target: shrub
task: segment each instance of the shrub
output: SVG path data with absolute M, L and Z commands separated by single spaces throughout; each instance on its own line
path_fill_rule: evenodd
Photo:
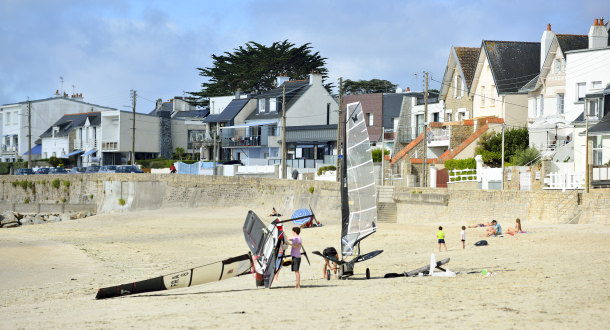
M 316 189 L 312 186 L 310 186 L 309 189 L 310 194 L 313 194 L 315 190 Z
M 34 182 L 29 182 L 29 180 L 27 184 L 28 188 L 33 189 L 34 187 Z
M 323 174 L 328 171 L 336 171 L 336 166 L 332 165 L 328 165 L 330 166 L 323 166 L 318 169 L 317 174 L 319 176 Z
M 53 156 L 48 159 L 48 162 L 51 166 L 56 167 L 60 165 L 62 161 L 62 160 Z
M 25 190 L 27 189 L 28 183 L 27 181 L 23 180 L 21 181 L 19 181 L 19 185 Z
M 19 185 L 19 181 L 13 181 L 15 182 L 11 182 L 12 186 L 15 188 Z
M 381 148 L 376 148 L 371 151 L 372 155 L 373 162 L 381 162 L 382 158 L 381 154 L 382 152 Z M 386 149 L 383 151 L 384 155 L 389 155 L 390 153 L 390 151 Z
M 70 185 L 70 181 L 66 180 L 64 182 L 63 180 L 63 184 L 65 187 L 69 187 Z
M 119 205 L 124 206 L 126 202 L 124 199 L 120 198 L 119 199 L 118 201 Z
M 52 187 L 56 188 L 56 189 L 60 187 L 60 180 L 58 179 L 54 179 L 52 182 Z
M 511 156 L 511 161 L 515 166 L 534 165 L 540 162 L 540 160 L 535 160 L 540 157 L 540 152 L 536 149 L 531 147 L 523 150 L 518 150 L 512 158 Z
M 452 159 L 445 161 L 444 165 L 445 167 L 448 171 L 458 169 L 458 170 L 469 169 L 476 169 L 476 162 L 474 158 L 470 158 L 466 159 Z

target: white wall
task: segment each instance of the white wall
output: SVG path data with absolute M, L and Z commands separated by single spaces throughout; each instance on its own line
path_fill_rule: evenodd
M 566 115 L 566 119 L 573 121 L 584 109 L 584 103 L 577 100 L 577 83 L 582 82 L 586 83 L 586 93 L 590 93 L 598 91 L 600 89 L 592 89 L 591 83 L 594 81 L 601 81 L 601 89 L 605 88 L 610 82 L 610 48 L 604 48 L 600 49 L 589 49 L 582 51 L 574 51 L 566 53 L 566 96 L 565 101 Z
M 338 116 L 336 110 L 338 110 L 338 104 L 323 86 L 320 75 L 315 75 L 313 83 L 310 87 L 288 110 L 286 117 L 286 126 L 326 125 L 327 111 L 327 104 L 330 103 L 330 109 L 329 124 L 337 124 L 338 120 Z

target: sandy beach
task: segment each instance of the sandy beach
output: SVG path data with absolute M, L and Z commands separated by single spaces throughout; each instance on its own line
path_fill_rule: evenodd
M 364 252 L 379 249 L 386 250 L 380 256 L 357 265 L 355 276 L 351 280 L 322 279 L 322 258 L 310 254 L 311 266 L 304 262 L 301 267 L 302 289 L 294 289 L 294 274 L 285 269 L 280 272 L 279 281 L 271 290 L 256 288 L 253 276 L 249 275 L 200 286 L 103 300 L 94 300 L 98 288 L 141 280 L 248 253 L 241 229 L 248 209 L 232 208 L 228 209 L 169 209 L 117 214 L 105 214 L 78 220 L 0 230 L 0 328 L 335 328 L 570 328 L 607 329 L 609 324 L 605 317 L 610 310 L 610 293 L 606 290 L 610 259 L 609 227 L 601 225 L 558 225 L 523 222 L 523 227 L 529 233 L 488 239 L 489 245 L 485 247 L 472 246 L 484 234 L 484 229 L 467 229 L 466 250 L 461 249 L 460 234 L 461 226 L 473 223 L 458 221 L 454 223 L 380 224 L 377 233 L 361 243 Z M 301 235 L 307 252 L 339 245 L 340 220 L 320 217 L 324 227 L 304 230 Z M 449 269 L 460 273 L 454 278 L 424 277 L 383 279 L 383 274 L 415 269 L 429 263 L 431 252 L 439 259 L 450 257 Z M 435 235 L 439 225 L 444 225 L 449 251 L 439 253 Z M 269 222 L 268 209 L 253 210 Z M 370 268 L 372 279 L 364 279 L 365 268 Z M 484 268 L 495 275 L 486 277 L 480 273 Z M 278 210 L 288 215 L 293 210 Z M 501 223 L 506 228 L 514 223 Z

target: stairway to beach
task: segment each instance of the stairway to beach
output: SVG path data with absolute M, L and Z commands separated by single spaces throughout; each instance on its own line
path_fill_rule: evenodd
M 377 203 L 378 221 L 381 223 L 397 223 L 397 208 L 395 203 L 392 197 L 394 193 L 394 186 L 377 186 Z

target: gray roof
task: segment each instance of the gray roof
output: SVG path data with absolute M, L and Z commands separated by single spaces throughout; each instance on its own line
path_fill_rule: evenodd
M 88 112 L 90 113 L 68 114 L 63 116 L 50 127 L 46 131 L 40 135 L 41 138 L 48 137 L 52 136 L 53 127 L 59 127 L 59 131 L 54 136 L 66 136 L 74 129 L 79 127 L 83 127 L 88 118 L 91 126 L 99 126 L 101 122 L 101 112 Z
M 175 114 L 173 118 L 178 119 L 186 119 L 190 118 L 201 119 L 205 118 L 209 113 L 209 109 L 204 109 L 202 110 L 195 110 L 183 111 L 179 111 Z
M 82 101 L 82 100 L 66 97 L 56 96 L 58 97 L 53 97 L 42 99 L 34 100 L 30 100 L 29 102 L 34 103 L 42 102 L 60 99 L 83 104 L 95 106 L 97 107 L 109 109 L 116 110 L 115 108 L 94 104 Z M 29 101 L 23 101 L 21 102 L 4 104 L 1 106 L 5 106 L 17 104 L 27 104 L 28 102 Z
M 483 47 L 487 56 L 496 85 L 499 94 L 515 93 L 535 76 L 539 74 L 540 64 L 540 42 L 534 42 L 485 41 L 483 43 Z
M 286 111 L 288 111 L 293 104 L 310 88 L 309 80 L 299 80 L 297 81 L 287 81 L 281 86 L 256 96 L 254 98 L 258 99 L 277 98 L 281 99 L 283 92 L 283 87 L 285 84 L 286 104 Z M 280 118 L 282 114 L 280 110 L 282 106 L 278 106 L 278 111 L 272 112 L 269 111 L 261 113 L 255 111 L 247 117 L 247 120 L 259 120 Z
M 589 135 L 610 135 L 610 113 L 609 113 L 601 119 L 598 123 L 590 127 L 589 128 Z
M 404 96 L 403 94 L 384 94 L 382 104 L 383 102 L 383 106 L 382 113 L 383 117 L 382 124 L 385 129 L 394 129 L 394 122 L 393 118 L 396 118 L 400 116 L 400 113 Z
M 227 123 L 230 125 L 234 125 L 233 121 L 235 117 L 244 107 L 251 99 L 233 99 L 227 106 L 220 114 L 210 115 L 204 120 L 204 123 Z
M 560 34 L 556 34 L 557 41 L 561 49 L 564 53 L 568 51 L 582 49 L 588 49 L 588 35 L 576 35 Z

